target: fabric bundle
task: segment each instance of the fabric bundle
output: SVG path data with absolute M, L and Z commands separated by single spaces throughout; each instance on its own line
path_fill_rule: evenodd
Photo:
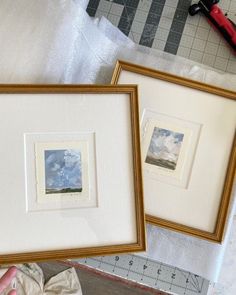
M 45 283 L 44 277 L 43 273 L 41 269 L 37 264 L 33 263 L 17 265 L 18 270 L 16 277 L 14 280 L 14 286 L 17 291 L 17 295 L 30 295 L 28 294 L 37 295 L 48 295 L 52 294 L 69 295 L 82 295 L 82 291 L 78 277 L 76 272 L 74 268 L 70 268 L 63 271 L 59 273 L 51 278 Z M 0 294 L 7 295 L 9 291 L 9 288 Z

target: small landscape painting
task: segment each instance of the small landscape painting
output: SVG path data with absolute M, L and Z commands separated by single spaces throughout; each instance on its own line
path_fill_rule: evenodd
M 161 167 L 165 169 L 174 170 L 176 169 L 177 163 L 184 137 L 184 134 L 176 132 L 166 129 L 154 127 L 145 162 L 149 164 Z
M 81 153 L 79 150 L 73 149 L 62 149 L 58 150 L 44 150 L 45 174 L 45 194 L 52 194 L 61 193 L 59 194 L 77 193 L 82 192 L 82 174 Z

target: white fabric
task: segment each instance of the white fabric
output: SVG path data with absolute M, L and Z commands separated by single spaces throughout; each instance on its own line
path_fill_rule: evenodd
M 225 251 L 230 235 L 230 231 L 233 220 L 233 214 L 231 212 L 228 224 L 229 225 L 226 232 L 224 242 L 221 244 L 217 244 L 196 238 L 173 232 L 150 225 L 147 226 L 148 240 L 148 250 L 144 255 L 177 267 L 188 270 L 196 274 L 198 274 L 213 281 L 217 281 L 220 273 Z M 236 204 L 234 201 L 234 208 Z M 231 207 L 232 212 L 233 207 Z
M 14 1 L 2 0 L 0 4 L 0 17 L 1 21 L 0 32 L 0 83 L 109 83 L 116 59 L 124 59 L 147 66 L 223 87 L 236 90 L 236 76 L 221 73 L 179 57 L 139 47 L 129 41 L 127 47 L 127 39 L 103 17 L 100 21 L 95 21 L 89 17 L 79 1 L 64 0 L 18 0 Z M 149 249 L 147 254 L 151 257 L 198 274 L 212 280 L 217 280 L 228 238 L 228 233 L 223 244 L 219 245 L 165 230 L 148 225 L 148 241 Z
M 83 9 L 86 9 L 89 2 L 89 0 L 74 0 L 75 3 L 80 5 Z
M 16 277 L 14 280 L 14 286 L 17 291 L 17 295 L 30 295 L 28 294 L 37 295 L 48 295 L 52 294 L 65 295 L 82 295 L 82 292 L 79 280 L 76 272 L 74 268 L 70 268 L 50 278 L 48 282 L 44 285 L 44 277 L 43 273 L 41 269 L 37 264 L 31 263 L 32 264 L 17 265 L 18 269 Z M 7 295 L 10 289 L 8 289 L 1 295 Z
M 209 295 L 235 295 L 236 293 L 236 282 L 235 278 L 236 262 L 236 216 L 234 216 L 234 220 L 233 225 L 231 229 L 230 239 L 226 247 L 226 250 L 221 270 L 218 283 L 212 284 L 211 285 L 209 289 Z

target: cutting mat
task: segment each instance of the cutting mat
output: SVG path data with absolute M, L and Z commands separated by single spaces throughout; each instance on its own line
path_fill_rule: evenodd
M 192 1 L 190 0 L 115 0 L 111 1 L 107 0 L 90 0 L 88 6 L 87 11 L 90 16 L 100 17 L 105 16 L 110 22 L 116 26 L 136 43 L 145 46 L 181 56 L 204 64 L 226 72 L 236 74 L 236 58 L 230 50 L 223 39 L 222 39 L 207 22 L 205 17 L 199 14 L 192 17 L 188 15 L 188 9 Z M 236 22 L 236 0 L 221 0 L 219 5 L 232 21 Z
M 142 285 L 171 294 L 186 295 L 206 295 L 208 291 L 209 281 L 199 276 L 172 266 L 158 262 L 154 260 L 136 255 L 130 255 L 103 256 L 73 260 L 75 262 L 84 265 L 111 275 L 117 276 L 125 280 L 129 280 Z

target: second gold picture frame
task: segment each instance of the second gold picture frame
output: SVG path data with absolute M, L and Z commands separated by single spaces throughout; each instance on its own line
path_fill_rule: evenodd
M 144 198 L 146 217 L 146 221 L 152 224 L 214 242 L 221 243 L 223 238 L 229 211 L 235 175 L 236 163 L 236 141 L 235 137 L 236 119 L 236 92 L 220 88 L 159 71 L 122 61 L 118 61 L 114 71 L 111 84 L 138 84 L 140 108 L 139 113 L 141 120 L 141 143 L 144 186 Z

